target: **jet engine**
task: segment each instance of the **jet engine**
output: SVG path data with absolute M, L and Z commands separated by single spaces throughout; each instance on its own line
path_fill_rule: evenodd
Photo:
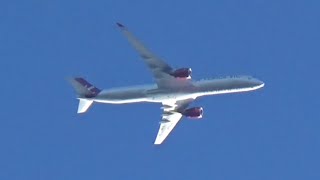
M 175 77 L 176 78 L 182 78 L 189 79 L 191 78 L 191 74 L 192 72 L 191 68 L 179 68 L 181 69 L 177 69 L 172 72 L 171 75 Z
M 193 118 L 197 119 L 202 118 L 203 112 L 203 108 L 201 107 L 195 107 L 191 108 L 184 110 L 182 114 L 187 117 L 189 118 Z

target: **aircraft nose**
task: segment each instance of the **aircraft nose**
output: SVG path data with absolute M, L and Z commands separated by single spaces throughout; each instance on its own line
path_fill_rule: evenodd
M 266 84 L 262 81 L 257 79 L 255 79 L 253 83 L 254 83 L 254 87 L 255 86 L 258 88 L 260 88 L 264 86 Z

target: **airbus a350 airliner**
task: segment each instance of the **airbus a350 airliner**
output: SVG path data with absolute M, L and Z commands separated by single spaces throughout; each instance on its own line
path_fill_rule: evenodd
M 198 97 L 212 95 L 250 91 L 258 89 L 264 86 L 263 82 L 250 76 L 236 76 L 206 80 L 193 81 L 191 78 L 191 68 L 184 68 L 174 69 L 167 64 L 161 59 L 156 56 L 143 45 L 124 25 L 117 23 L 117 25 L 129 42 L 139 54 L 151 71 L 156 84 L 152 85 L 147 85 L 101 90 L 91 84 L 81 77 L 71 78 L 70 81 L 77 93 L 79 101 L 78 113 L 82 113 L 86 112 L 93 102 L 117 104 L 145 102 L 162 103 L 163 112 L 159 130 L 156 138 L 154 144 L 161 144 L 166 138 L 183 116 L 190 118 L 202 118 L 203 112 L 203 107 L 187 107 Z

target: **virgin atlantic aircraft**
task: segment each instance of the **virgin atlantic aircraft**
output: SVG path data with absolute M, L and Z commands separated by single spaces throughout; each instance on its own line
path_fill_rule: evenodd
M 163 142 L 183 116 L 190 118 L 202 118 L 203 112 L 203 107 L 187 107 L 197 98 L 203 96 L 251 91 L 264 87 L 264 82 L 250 76 L 234 76 L 202 80 L 196 81 L 191 79 L 192 68 L 182 68 L 174 69 L 147 49 L 124 25 L 117 23 L 117 25 L 129 42 L 139 54 L 146 64 L 152 73 L 155 83 L 152 85 L 145 85 L 101 90 L 91 84 L 81 77 L 71 78 L 70 81 L 77 93 L 79 101 L 78 113 L 82 113 L 86 112 L 93 102 L 116 104 L 131 103 L 146 102 L 161 103 L 163 111 L 159 130 L 156 138 L 154 144 L 160 144 Z

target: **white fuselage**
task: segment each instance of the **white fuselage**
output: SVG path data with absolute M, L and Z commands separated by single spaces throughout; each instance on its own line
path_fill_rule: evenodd
M 188 99 L 194 99 L 201 96 L 240 92 L 249 91 L 255 90 L 264 86 L 263 82 L 257 79 L 247 76 L 241 76 L 235 77 L 220 78 L 208 80 L 193 81 L 191 87 L 187 87 L 174 89 L 160 89 L 155 85 L 148 85 L 136 86 L 120 88 L 116 88 L 103 90 L 100 94 L 91 99 L 96 102 L 116 104 L 130 103 L 145 102 L 153 102 L 160 103 L 168 101 L 174 101 Z

